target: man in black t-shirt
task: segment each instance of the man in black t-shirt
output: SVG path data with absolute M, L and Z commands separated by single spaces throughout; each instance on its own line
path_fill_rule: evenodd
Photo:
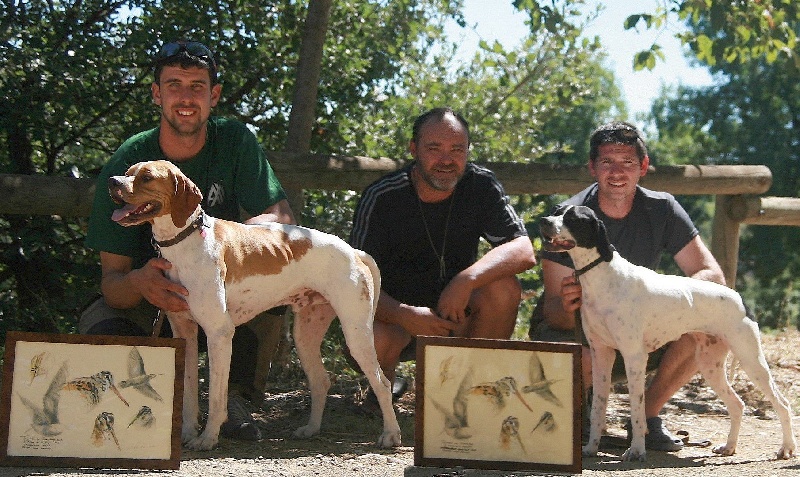
M 589 169 L 597 182 L 564 202 L 563 205 L 584 205 L 593 209 L 605 225 L 611 242 L 620 254 L 632 263 L 652 269 L 658 266 L 662 252 L 670 253 L 686 276 L 726 284 L 721 268 L 701 239 L 689 216 L 671 194 L 647 190 L 637 184 L 647 171 L 649 160 L 644 142 L 638 130 L 626 122 L 613 122 L 597 128 L 590 138 Z M 581 286 L 574 276 L 574 269 L 568 255 L 543 251 L 541 255 L 544 281 L 544 292 L 532 315 L 530 339 L 544 341 L 575 341 L 575 313 L 580 308 Z M 698 371 L 694 359 L 695 341 L 687 335 L 651 354 L 647 369 L 657 371 L 645 394 L 645 410 L 648 428 L 646 447 L 653 450 L 676 451 L 682 447 L 682 440 L 668 432 L 658 416 L 665 403 Z M 588 347 L 584 346 L 582 367 L 585 387 L 591 384 L 591 363 Z M 614 377 L 625 378 L 621 360 L 615 363 Z
M 395 379 L 395 366 L 413 347 L 413 337 L 423 335 L 508 339 L 513 332 L 521 296 L 521 287 L 515 275 L 535 265 L 534 251 L 522 222 L 512 207 L 502 187 L 490 171 L 468 162 L 469 140 L 468 123 L 450 108 L 436 108 L 416 118 L 409 147 L 414 162 L 370 185 L 363 194 L 356 209 L 350 244 L 373 255 L 381 271 L 382 287 L 374 324 L 375 345 L 383 372 L 391 382 Z M 493 248 L 478 259 L 478 246 L 482 236 Z

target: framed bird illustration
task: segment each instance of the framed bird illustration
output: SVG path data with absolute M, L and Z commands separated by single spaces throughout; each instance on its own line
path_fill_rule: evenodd
M 425 467 L 455 467 L 500 470 L 568 472 L 572 473 L 581 471 L 580 430 L 581 423 L 580 344 L 554 343 L 422 336 L 417 339 L 415 431 L 415 465 Z
M 157 338 L 44 334 L 39 333 L 7 332 L 6 339 L 0 411 L 0 465 L 19 466 L 130 468 L 167 470 L 179 468 L 184 348 L 184 340 Z

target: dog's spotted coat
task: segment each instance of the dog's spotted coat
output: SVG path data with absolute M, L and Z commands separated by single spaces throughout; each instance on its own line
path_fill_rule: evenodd
M 379 366 L 374 345 L 372 325 L 380 288 L 380 272 L 369 254 L 354 249 L 337 237 L 307 228 L 281 224 L 246 225 L 205 216 L 199 204 L 202 198 L 200 191 L 176 166 L 166 160 L 134 164 L 123 176 L 109 177 L 109 190 L 113 198 L 126 205 L 114 212 L 113 219 L 125 226 L 151 222 L 155 241 L 170 244 L 160 248 L 161 254 L 173 264 L 167 276 L 188 289 L 189 312 L 167 314 L 175 336 L 186 339 L 182 440 L 189 449 L 206 450 L 216 447 L 221 424 L 226 420 L 227 388 L 234 328 L 266 310 L 281 305 L 291 305 L 295 312 L 294 337 L 298 355 L 308 380 L 312 401 L 309 423 L 295 431 L 297 437 L 309 437 L 319 432 L 330 380 L 321 360 L 320 345 L 332 319 L 338 315 L 349 350 L 365 373 L 378 398 L 383 415 L 384 429 L 377 442 L 381 447 L 400 446 L 401 434 L 391 401 L 389 385 Z M 207 336 L 210 371 L 209 414 L 203 433 L 198 435 L 198 324 Z M 202 224 L 192 231 L 193 224 Z
M 780 419 L 783 431 L 782 445 L 777 453 L 778 459 L 793 457 L 796 447 L 789 404 L 776 387 L 763 354 L 757 325 L 747 314 L 739 294 L 724 285 L 685 277 L 659 274 L 649 269 L 631 264 L 617 253 L 609 243 L 604 225 L 589 207 L 570 206 L 553 215 L 542 219 L 540 226 L 545 248 L 551 251 L 569 253 L 576 269 L 588 268 L 580 276 L 582 291 L 581 317 L 583 330 L 591 347 L 593 396 L 589 439 L 583 450 L 584 456 L 596 455 L 605 418 L 615 349 L 619 350 L 625 362 L 630 397 L 633 438 L 630 447 L 623 455 L 624 460 L 645 460 L 645 421 L 644 406 L 645 370 L 648 353 L 688 333 L 695 338 L 697 345 L 696 359 L 699 370 L 728 408 L 731 424 L 727 442 L 713 451 L 723 455 L 732 455 L 736 449 L 744 405 L 728 382 L 723 368 L 730 348 L 749 377 L 772 403 Z

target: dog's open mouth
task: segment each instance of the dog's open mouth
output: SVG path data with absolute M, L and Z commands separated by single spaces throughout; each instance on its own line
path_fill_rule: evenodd
M 138 205 L 126 203 L 123 207 L 115 210 L 112 215 L 112 220 L 124 226 L 140 224 L 156 216 L 158 212 L 161 208 L 161 204 L 157 202 L 146 202 L 146 203 Z
M 554 252 L 560 252 L 569 250 L 575 247 L 576 245 L 575 241 L 571 240 L 558 239 L 557 237 L 549 237 L 543 236 L 543 246 L 547 251 Z

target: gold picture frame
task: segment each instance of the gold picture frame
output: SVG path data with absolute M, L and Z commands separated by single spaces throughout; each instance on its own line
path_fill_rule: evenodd
M 577 473 L 581 471 L 580 437 L 581 433 L 581 346 L 573 343 L 560 343 L 438 337 L 418 337 L 416 359 L 415 465 L 431 467 L 459 467 L 480 469 L 526 471 L 547 471 Z
M 179 339 L 7 332 L 4 358 L 2 399 L 0 407 L 0 466 L 125 468 L 150 469 L 178 469 L 180 464 L 183 385 L 185 342 Z

